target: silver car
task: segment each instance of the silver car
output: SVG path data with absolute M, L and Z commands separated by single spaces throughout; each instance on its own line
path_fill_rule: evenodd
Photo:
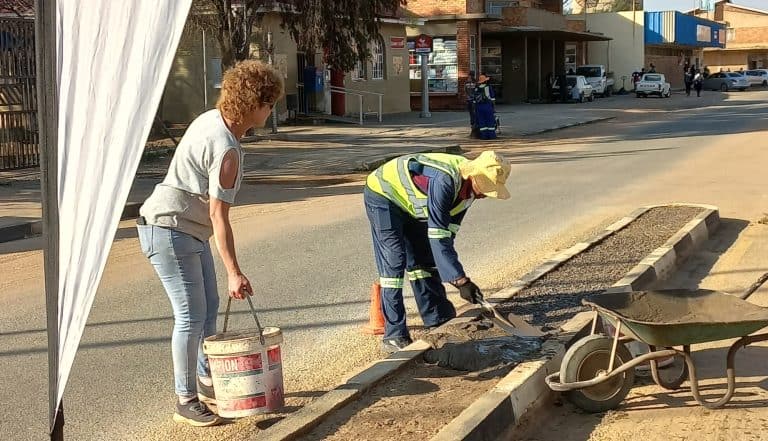
M 747 77 L 741 74 L 733 72 L 720 72 L 711 75 L 703 81 L 703 88 L 709 90 L 718 90 L 726 92 L 732 89 L 735 89 L 743 91 L 750 87 Z
M 755 85 L 759 86 L 768 87 L 768 69 L 755 69 L 753 70 L 749 70 L 745 72 L 747 78 L 751 86 L 755 86 Z

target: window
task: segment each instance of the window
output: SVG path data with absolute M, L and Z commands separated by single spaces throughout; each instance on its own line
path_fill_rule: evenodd
M 433 52 L 428 55 L 428 66 L 429 70 L 428 85 L 430 93 L 447 93 L 454 94 L 458 93 L 458 63 L 457 42 L 455 38 L 434 37 L 433 42 Z M 409 77 L 411 81 L 411 92 L 421 92 L 422 89 L 420 58 L 415 52 L 414 46 L 415 44 L 415 39 L 409 39 L 408 43 L 410 64 L 409 69 Z
M 470 72 L 474 72 L 476 76 L 480 73 L 477 70 L 477 60 L 476 37 L 473 35 L 471 35 L 469 40 L 470 46 L 469 56 L 470 60 L 469 67 Z
M 363 61 L 358 60 L 354 68 L 351 73 L 351 77 L 353 81 L 362 81 L 366 80 L 367 76 L 367 63 Z
M 734 28 L 728 28 L 726 31 L 726 42 L 728 42 L 736 39 L 736 29 Z
M 371 47 L 372 61 L 371 80 L 384 80 L 385 64 L 385 57 L 382 40 L 378 39 L 372 42 Z

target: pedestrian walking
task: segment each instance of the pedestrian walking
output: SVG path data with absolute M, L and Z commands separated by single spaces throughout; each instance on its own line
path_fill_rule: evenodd
M 691 67 L 685 72 L 684 76 L 684 80 L 686 96 L 690 96 L 692 87 L 693 85 L 695 74 L 695 67 Z
M 475 200 L 484 198 L 507 199 L 511 196 L 505 186 L 511 168 L 508 162 L 493 151 L 484 151 L 473 161 L 459 155 L 433 153 L 406 155 L 389 161 L 368 176 L 364 192 L 364 202 L 372 233 L 374 253 L 380 281 L 383 314 L 385 319 L 385 332 L 381 348 L 386 352 L 395 352 L 412 343 L 408 329 L 402 292 L 405 272 L 409 278 L 419 312 L 426 327 L 437 327 L 456 316 L 455 306 L 447 299 L 444 282 L 456 286 L 462 298 L 476 304 L 482 297 L 479 288 L 466 274 L 453 244 L 465 214 Z
M 700 97 L 703 86 L 703 82 L 704 78 L 701 72 L 697 70 L 694 76 L 693 84 L 697 94 L 697 97 Z
M 489 83 L 489 77 L 481 73 L 478 78 L 478 83 L 475 88 L 474 94 L 475 116 L 475 120 L 478 127 L 479 138 L 485 140 L 496 139 L 495 93 L 492 86 Z
M 175 391 L 178 399 L 173 420 L 196 426 L 212 426 L 222 422 L 199 398 L 215 400 L 208 360 L 202 351 L 202 339 L 215 334 L 219 300 L 214 263 L 208 238 L 214 235 L 217 248 L 228 274 L 228 296 L 241 300 L 253 292 L 251 283 L 241 270 L 235 252 L 235 242 L 228 213 L 242 182 L 243 156 L 240 140 L 247 131 L 255 127 L 262 127 L 271 113 L 274 104 L 283 93 L 283 82 L 279 73 L 261 62 L 244 61 L 227 71 L 223 77 L 221 92 L 215 109 L 205 112 L 193 121 L 179 143 L 165 179 L 157 186 L 141 208 L 137 227 L 142 251 L 149 259 L 160 279 L 172 306 L 174 322 L 171 344 L 174 373 Z

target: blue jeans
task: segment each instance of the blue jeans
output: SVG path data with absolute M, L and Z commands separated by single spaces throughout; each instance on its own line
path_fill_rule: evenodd
M 137 225 L 142 252 L 149 258 L 156 271 L 170 300 L 174 316 L 174 327 L 172 337 L 172 352 L 176 395 L 187 398 L 197 396 L 196 374 L 202 377 L 211 377 L 207 358 L 202 351 L 202 339 L 215 334 L 219 300 L 214 263 L 209 242 L 204 242 L 192 236 L 176 230 L 150 225 Z
M 406 322 L 406 314 L 402 292 L 403 276 L 407 271 L 419 312 L 425 326 L 436 326 L 456 316 L 455 308 L 449 300 L 437 270 L 427 234 L 427 223 L 415 219 L 384 197 L 375 193 L 366 187 L 364 191 L 364 199 L 366 211 L 371 227 L 375 258 L 381 282 L 382 311 L 385 318 L 385 338 L 410 338 Z

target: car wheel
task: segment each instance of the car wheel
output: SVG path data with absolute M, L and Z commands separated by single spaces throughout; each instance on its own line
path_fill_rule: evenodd
M 720 87 L 720 90 L 723 92 L 728 92 L 729 90 L 728 84 L 722 83 Z
M 612 95 L 613 91 L 611 86 L 609 86 L 606 90 L 606 96 L 609 97 Z
M 764 87 L 768 87 L 768 80 L 764 80 L 762 83 L 763 88 Z
M 638 93 L 636 95 L 637 98 L 642 98 L 642 95 Z

